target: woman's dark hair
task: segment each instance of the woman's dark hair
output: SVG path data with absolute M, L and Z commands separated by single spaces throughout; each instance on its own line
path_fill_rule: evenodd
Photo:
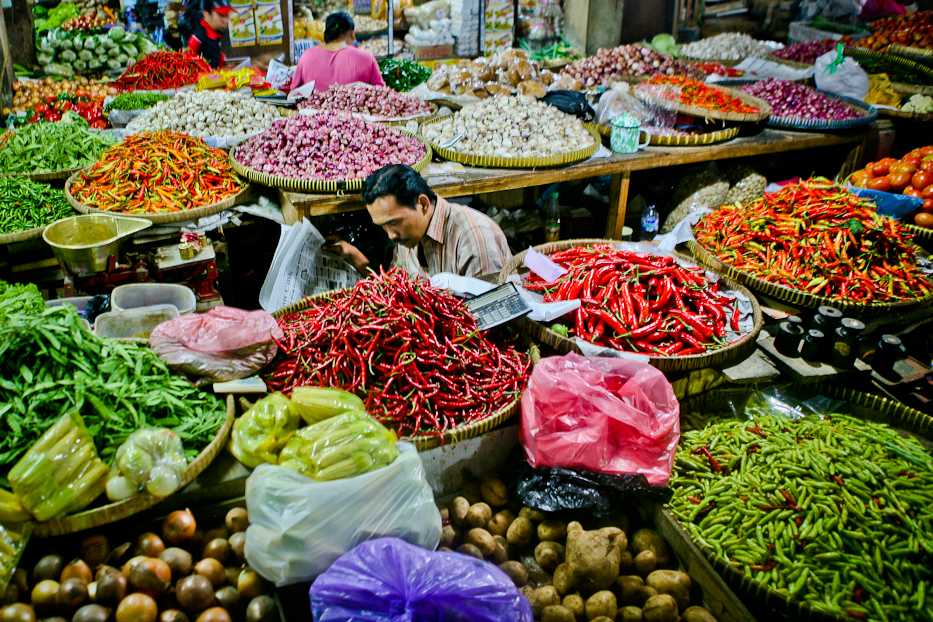
M 186 0 L 183 5 L 183 11 L 179 17 L 178 22 L 179 31 L 182 36 L 182 48 L 186 47 L 188 38 L 193 34 L 196 26 L 203 17 L 203 13 L 212 11 L 218 3 L 213 0 Z
M 355 30 L 355 25 L 351 16 L 345 11 L 340 11 L 329 14 L 326 18 L 323 38 L 325 43 L 337 40 L 348 32 Z
M 418 197 L 424 193 L 433 204 L 438 198 L 419 173 L 407 165 L 396 164 L 383 167 L 367 177 L 364 183 L 363 192 L 363 199 L 366 204 L 371 204 L 381 197 L 393 196 L 398 204 L 404 206 L 412 208 L 416 205 Z

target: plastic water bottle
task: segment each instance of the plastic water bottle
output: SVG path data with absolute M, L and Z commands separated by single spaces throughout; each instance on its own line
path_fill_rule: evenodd
M 659 213 L 653 204 L 647 207 L 642 214 L 641 219 L 641 224 L 640 239 L 646 241 L 651 240 L 657 235 L 659 228 Z

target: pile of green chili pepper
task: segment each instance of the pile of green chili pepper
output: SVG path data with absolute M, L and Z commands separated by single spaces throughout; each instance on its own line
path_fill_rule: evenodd
M 732 267 L 769 282 L 828 298 L 866 303 L 910 300 L 927 297 L 933 289 L 930 279 L 919 267 L 916 247 L 910 243 L 911 237 L 896 220 L 878 215 L 874 202 L 859 197 L 823 178 L 814 178 L 785 186 L 779 192 L 768 194 L 746 205 L 726 205 L 703 217 L 693 229 L 697 243 Z
M 390 57 L 385 57 L 378 60 L 381 74 L 387 86 L 399 92 L 406 92 L 426 81 L 432 75 L 432 70 L 426 66 L 415 61 Z
M 100 338 L 90 333 L 72 306 L 45 308 L 37 290 L 26 290 L 1 284 L 0 289 L 0 415 L 5 431 L 0 437 L 0 467 L 11 465 L 63 414 L 74 410 L 81 413 L 102 458 L 109 462 L 118 446 L 133 432 L 144 427 L 164 427 L 172 429 L 179 435 L 187 452 L 191 456 L 211 441 L 225 419 L 225 405 L 220 399 L 198 389 L 185 378 L 171 373 L 165 364 L 146 346 Z
M 18 232 L 44 226 L 73 214 L 73 210 L 67 200 L 63 191 L 24 178 L 8 177 L 0 177 L 0 235 Z
M 771 414 L 744 421 L 729 419 L 683 434 L 675 463 L 670 510 L 696 541 L 713 550 L 716 556 L 758 582 L 814 609 L 831 615 L 874 620 L 930 620 L 931 603 L 926 591 L 933 577 L 933 457 L 916 439 L 903 436 L 889 426 L 837 414 L 821 417 L 812 415 L 796 420 Z
M 0 138 L 0 174 L 22 174 L 54 172 L 84 167 L 96 161 L 99 155 L 115 141 L 103 134 L 91 130 L 85 120 L 70 112 L 58 122 L 42 122 L 25 126 Z
M 130 92 L 120 94 L 109 100 L 104 107 L 104 111 L 108 113 L 113 110 L 139 110 L 149 108 L 162 101 L 170 99 L 170 96 L 162 93 L 144 92 Z

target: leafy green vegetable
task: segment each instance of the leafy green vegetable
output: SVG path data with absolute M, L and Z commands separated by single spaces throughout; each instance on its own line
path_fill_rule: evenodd
M 118 94 L 114 98 L 107 102 L 104 108 L 105 112 L 109 112 L 112 110 L 137 110 L 149 108 L 160 102 L 171 98 L 167 95 L 159 93 L 137 92 Z
M 675 38 L 671 35 L 666 33 L 662 33 L 654 36 L 651 41 L 650 46 L 659 53 L 671 56 L 677 56 L 679 51 L 679 47 L 676 42 Z

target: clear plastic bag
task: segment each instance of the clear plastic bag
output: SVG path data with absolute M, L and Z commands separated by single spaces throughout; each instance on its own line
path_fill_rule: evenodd
M 326 482 L 314 481 L 285 467 L 261 464 L 247 479 L 246 500 L 251 523 L 246 533 L 246 558 L 251 567 L 278 586 L 310 580 L 323 572 L 339 557 L 361 542 L 374 538 L 393 536 L 424 548 L 435 549 L 440 539 L 441 519 L 416 448 L 408 443 L 398 443 L 399 457 L 386 467 L 352 478 Z
M 510 622 L 532 622 L 533 618 L 530 603 L 517 589 L 510 578 L 493 564 L 458 553 L 436 552 L 421 549 L 394 538 L 382 538 L 363 543 L 341 557 L 311 585 L 310 592 L 312 614 L 315 622 L 425 622 L 429 621 Z
M 282 337 L 282 333 L 274 318 L 264 311 L 247 311 L 221 306 L 202 314 L 187 314 L 159 325 L 151 332 L 149 343 L 154 352 L 174 370 L 220 382 L 244 378 L 256 372 L 270 362 L 278 350 L 274 339 Z
M 277 464 L 280 452 L 297 430 L 300 422 L 299 415 L 291 405 L 288 398 L 280 393 L 273 393 L 259 400 L 240 417 L 235 421 L 228 446 L 230 453 L 246 466 L 254 468 L 264 463 Z
M 534 467 L 561 467 L 614 475 L 644 475 L 650 485 L 664 487 L 669 479 L 679 435 L 679 406 L 670 384 L 660 371 L 646 363 L 623 358 L 585 357 L 571 353 L 565 356 L 544 358 L 535 366 L 522 400 L 522 421 L 520 436 L 528 462 Z
M 833 50 L 817 58 L 814 65 L 816 87 L 821 90 L 859 100 L 864 100 L 868 93 L 870 82 L 867 74 L 853 58 L 843 56 L 842 50 Z
M 174 431 L 164 428 L 144 428 L 133 432 L 117 450 L 111 471 L 107 481 L 107 496 L 112 502 L 125 499 L 145 489 L 148 493 L 158 497 L 166 497 L 178 489 L 187 466 L 187 461 L 181 439 Z

